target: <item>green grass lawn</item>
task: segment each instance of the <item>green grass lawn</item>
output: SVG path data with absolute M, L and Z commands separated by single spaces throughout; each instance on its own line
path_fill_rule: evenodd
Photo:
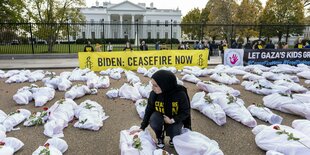
M 32 52 L 32 48 L 31 44 L 29 45 L 0 45 L 0 54 L 37 54 L 48 53 L 48 45 L 41 45 L 43 44 L 33 46 L 34 52 Z M 53 46 L 53 52 L 50 53 L 69 53 L 69 45 L 67 44 L 57 44 Z M 86 45 L 78 44 L 70 44 L 70 53 L 74 53 L 81 52 L 84 50 L 84 46 Z M 122 51 L 125 45 L 121 44 L 113 44 L 113 51 Z M 155 46 L 150 44 L 149 46 L 149 50 L 155 50 Z M 179 44 L 173 44 L 173 49 L 177 49 L 178 45 Z M 171 44 L 167 44 L 166 46 L 169 50 L 170 48 Z M 140 50 L 133 46 L 133 50 L 135 51 Z M 95 44 L 91 45 L 95 48 Z M 104 51 L 103 48 L 103 44 L 102 47 L 102 51 Z M 107 46 L 106 44 L 105 47 Z

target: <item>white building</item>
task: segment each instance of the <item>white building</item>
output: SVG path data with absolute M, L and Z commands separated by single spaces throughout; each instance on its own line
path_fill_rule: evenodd
M 106 2 L 100 3 L 97 1 L 95 6 L 88 8 L 81 8 L 81 14 L 85 15 L 87 23 L 94 23 L 90 26 L 86 26 L 81 29 L 81 34 L 79 34 L 79 38 L 102 38 L 103 32 L 104 29 L 104 38 L 118 38 L 135 39 L 136 33 L 138 28 L 138 38 L 145 39 L 166 39 L 164 38 L 171 39 L 171 27 L 172 25 L 172 38 L 181 39 L 181 30 L 180 26 L 170 24 L 176 24 L 181 22 L 181 12 L 178 8 L 174 10 L 172 9 L 158 9 L 154 7 L 152 2 L 148 8 L 145 3 L 141 3 L 135 4 L 129 1 L 125 1 L 118 4 L 111 4 L 110 2 Z M 156 25 L 158 24 L 165 24 L 163 25 Z

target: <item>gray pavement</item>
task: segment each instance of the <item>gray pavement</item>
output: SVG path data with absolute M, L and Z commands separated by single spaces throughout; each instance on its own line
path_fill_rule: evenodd
M 65 56 L 61 57 L 60 55 L 52 56 L 49 57 L 45 55 L 40 57 L 41 56 L 36 55 L 35 57 L 19 55 L 0 55 L 0 69 L 6 70 L 11 69 L 48 69 L 69 68 L 74 68 L 79 66 L 79 63 L 76 55 Z M 211 56 L 209 63 L 209 65 L 216 65 L 221 64 L 221 57 L 217 56 Z

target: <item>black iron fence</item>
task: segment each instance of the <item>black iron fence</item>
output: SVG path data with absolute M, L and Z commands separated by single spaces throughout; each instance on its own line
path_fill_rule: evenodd
M 235 42 L 243 47 L 249 41 L 254 41 L 260 39 L 265 43 L 270 40 L 280 45 L 285 42 L 293 46 L 299 37 L 307 41 L 310 37 L 310 25 L 297 25 L 293 24 L 283 25 L 278 25 L 274 24 L 268 25 L 264 24 L 256 25 L 226 24 L 187 24 L 165 23 L 125 23 L 113 22 L 111 23 L 54 23 L 50 24 L 44 23 L 0 23 L 0 54 L 15 54 L 60 53 L 75 53 L 83 51 L 85 45 L 89 42 L 97 51 L 107 51 L 112 46 L 114 51 L 122 51 L 127 41 L 131 43 L 132 50 L 140 50 L 140 44 L 142 40 L 148 45 L 149 50 L 164 49 L 178 49 L 180 43 L 185 44 L 190 48 L 195 48 L 197 44 L 207 42 L 212 45 L 213 49 L 217 49 L 222 40 L 226 40 L 231 47 Z

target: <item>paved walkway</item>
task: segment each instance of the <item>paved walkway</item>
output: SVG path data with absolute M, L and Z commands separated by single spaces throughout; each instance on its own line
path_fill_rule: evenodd
M 5 59 L 0 59 L 0 69 L 47 69 L 66 68 L 74 68 L 79 66 L 79 63 L 77 58 L 50 58 L 52 59 L 46 58 L 37 59 L 39 58 L 32 59 L 30 58 L 20 58 L 16 59 L 15 57 L 8 57 Z M 211 56 L 209 63 L 209 65 L 214 65 L 221 64 L 221 58 L 217 56 Z

